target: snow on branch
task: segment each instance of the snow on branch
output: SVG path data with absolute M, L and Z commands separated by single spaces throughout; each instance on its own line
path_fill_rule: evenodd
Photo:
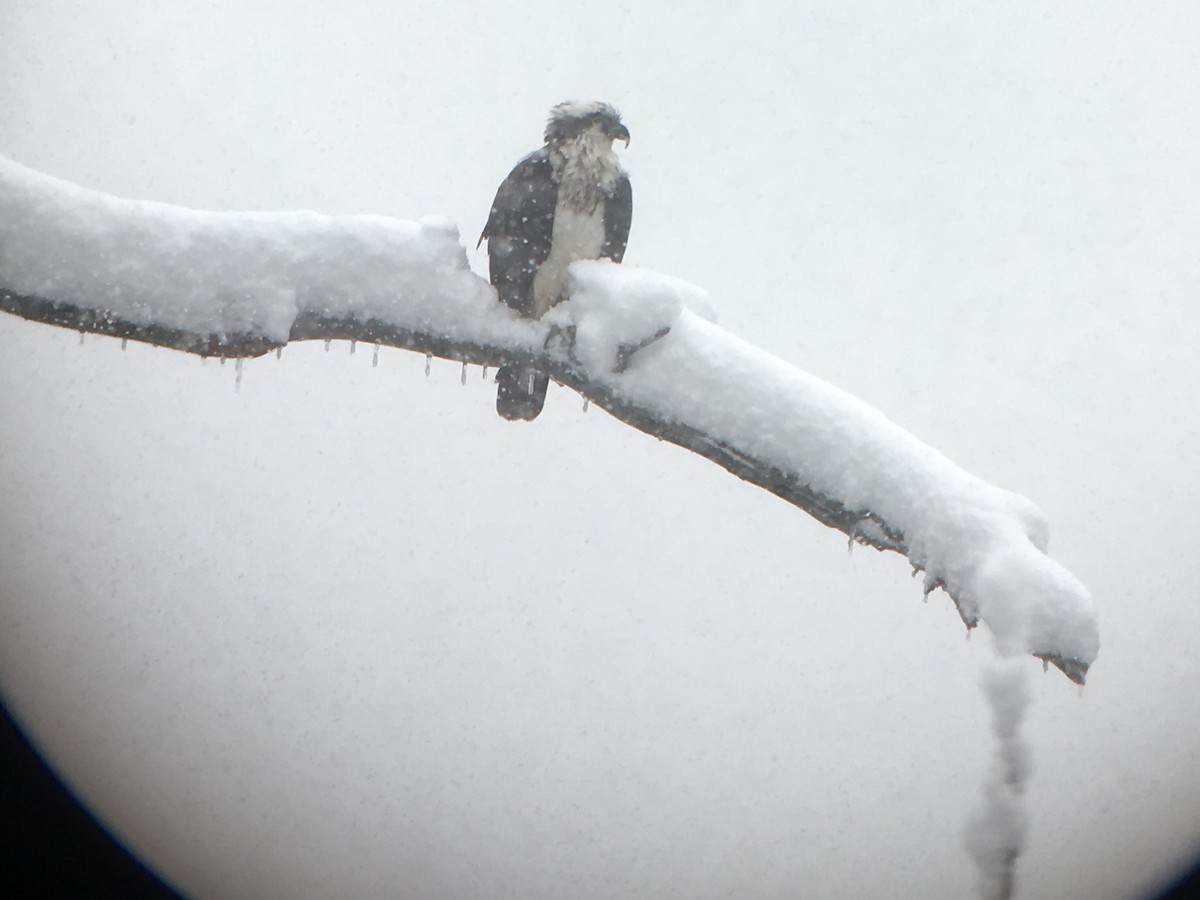
M 924 576 L 925 591 L 944 587 L 969 629 L 983 620 L 1008 652 L 1032 652 L 1081 684 L 1099 649 L 1098 628 L 1092 600 L 1082 584 L 1046 555 L 1048 525 L 1033 503 L 970 475 L 857 399 L 707 322 L 703 292 L 674 278 L 605 262 L 575 264 L 571 299 L 537 322 L 519 319 L 470 268 L 454 223 L 434 217 L 411 223 L 377 216 L 325 216 L 314 213 L 214 213 L 115 198 L 46 176 L 0 157 L 0 308 L 25 319 L 162 346 L 203 356 L 252 357 L 303 339 L 366 341 L 488 367 L 514 362 L 532 363 L 633 427 L 704 456 L 737 476 L 768 490 L 860 544 L 903 553 Z

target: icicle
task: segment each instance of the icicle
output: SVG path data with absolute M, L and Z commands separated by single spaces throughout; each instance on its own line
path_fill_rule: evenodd
M 235 370 L 236 374 L 235 381 L 235 391 L 240 392 L 240 386 L 242 381 L 243 371 L 243 358 L 237 358 L 235 362 Z
M 121 347 L 122 351 L 126 350 L 127 344 L 127 338 L 122 337 L 121 342 Z
M 377 367 L 379 358 L 379 351 L 380 347 L 379 343 L 375 343 L 374 348 L 372 362 L 372 367 Z
M 467 378 L 467 363 L 464 359 L 462 366 L 460 381 L 461 385 L 465 386 Z
M 587 414 L 589 407 L 589 398 L 585 396 L 583 399 L 582 412 Z
M 331 345 L 331 339 L 324 339 L 324 346 L 325 352 L 329 352 Z
M 282 346 L 276 348 L 275 355 L 277 360 L 281 359 L 282 350 Z
M 855 543 L 867 543 L 859 536 L 861 535 L 860 526 L 865 522 L 870 521 L 865 517 L 857 520 L 849 532 L 848 537 L 847 555 L 852 557 L 854 549 Z
M 424 373 L 427 378 L 430 374 L 432 354 L 427 352 L 426 356 Z
M 356 351 L 357 340 L 352 339 L 350 342 L 350 346 L 349 351 L 350 355 L 354 355 Z

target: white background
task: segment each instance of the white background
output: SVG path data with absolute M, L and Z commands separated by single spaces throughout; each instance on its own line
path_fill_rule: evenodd
M 232 366 L 61 330 L 0 316 L 0 689 L 77 789 L 136 850 L 182 889 L 198 896 L 965 897 L 975 888 L 960 831 L 976 806 L 992 746 L 977 678 L 990 653 L 984 632 L 969 640 L 944 594 L 925 603 L 902 558 L 868 552 L 707 463 L 622 426 L 559 388 L 531 426 L 499 421 L 490 382 L 408 354 L 300 346 L 247 366 L 237 393 Z M 496 187 L 518 157 L 539 144 L 546 109 L 565 98 L 609 100 L 625 112 L 636 210 L 627 261 L 682 277 L 711 291 L 725 327 L 860 396 L 974 473 L 1033 498 L 1051 518 L 1051 553 L 1090 586 L 1101 610 L 1102 652 L 1082 693 L 1054 671 L 1040 678 L 1027 736 L 1035 756 L 1029 848 L 1019 867 L 1023 897 L 1135 897 L 1200 848 L 1200 556 L 1195 552 L 1200 491 L 1200 56 L 1200 13 L 1189 3 L 621 3 L 93 3 L 64 1 L 0 7 L 0 155 L 108 193 L 212 209 L 290 209 L 452 217 L 473 247 Z

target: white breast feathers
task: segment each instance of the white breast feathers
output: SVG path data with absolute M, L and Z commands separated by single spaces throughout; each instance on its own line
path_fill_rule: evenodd
M 560 190 L 553 226 L 551 252 L 536 274 L 533 283 L 533 317 L 539 318 L 551 307 L 566 297 L 568 265 L 578 260 L 598 258 L 603 247 L 605 237 L 604 218 L 606 202 L 595 203 L 589 212 L 577 210 L 569 203 L 564 201 L 564 192 Z

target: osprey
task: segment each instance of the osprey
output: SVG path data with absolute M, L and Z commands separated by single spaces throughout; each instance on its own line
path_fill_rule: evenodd
M 605 257 L 620 263 L 625 252 L 632 214 L 631 185 L 613 150 L 613 140 L 622 139 L 628 147 L 630 135 L 613 106 L 599 102 L 565 102 L 552 107 L 545 132 L 545 145 L 522 159 L 499 187 L 479 243 L 487 239 L 491 282 L 502 301 L 526 317 L 536 319 L 567 296 L 567 268 L 573 261 Z M 497 412 L 507 420 L 533 419 L 541 412 L 548 385 L 548 376 L 528 366 L 512 365 L 498 369 Z

